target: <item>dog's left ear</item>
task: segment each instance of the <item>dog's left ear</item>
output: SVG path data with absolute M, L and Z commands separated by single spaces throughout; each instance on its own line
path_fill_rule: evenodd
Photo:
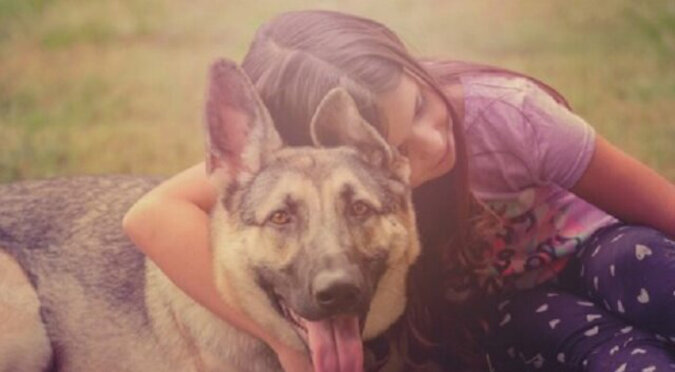
M 268 112 L 251 81 L 242 69 L 235 63 L 228 60 L 222 59 L 215 62 L 211 67 L 210 71 L 205 114 L 206 118 L 206 144 L 207 150 L 206 159 L 208 175 L 216 173 L 228 178 L 241 172 L 254 172 L 259 169 L 266 155 L 282 146 L 282 142 L 275 128 Z
M 399 154 L 395 149 L 391 147 L 375 128 L 363 119 L 358 110 L 356 103 L 344 88 L 337 87 L 328 92 L 318 106 L 310 125 L 311 136 L 315 146 L 329 147 L 344 146 L 349 146 L 358 150 L 368 162 L 378 167 L 387 167 L 402 180 L 409 181 L 410 171 L 407 159 Z

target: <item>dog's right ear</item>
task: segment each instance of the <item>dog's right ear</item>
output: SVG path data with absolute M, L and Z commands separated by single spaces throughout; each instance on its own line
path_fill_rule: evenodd
M 205 113 L 206 129 L 206 142 L 207 152 L 206 157 L 207 171 L 210 176 L 216 174 L 229 178 L 241 172 L 255 172 L 260 168 L 265 155 L 281 147 L 282 142 L 274 127 L 273 123 L 267 110 L 250 80 L 243 70 L 236 63 L 223 59 L 219 59 L 210 67 L 209 83 Z
M 368 162 L 376 166 L 389 168 L 399 179 L 409 181 L 410 169 L 408 160 L 391 147 L 375 128 L 363 119 L 354 100 L 344 88 L 338 87 L 328 92 L 318 106 L 310 125 L 310 133 L 315 146 L 324 147 L 347 146 L 358 150 Z

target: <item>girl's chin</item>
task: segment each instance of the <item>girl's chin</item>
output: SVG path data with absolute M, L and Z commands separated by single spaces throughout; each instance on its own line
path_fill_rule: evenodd
M 414 188 L 418 187 L 428 182 L 438 178 L 447 172 L 442 172 L 435 170 L 431 170 L 423 174 L 412 175 L 411 180 L 411 186 Z
M 427 182 L 440 177 L 451 171 L 455 164 L 455 155 L 447 151 L 439 161 L 434 164 L 430 165 L 423 171 L 412 172 L 411 177 L 411 184 L 413 188 L 417 187 Z

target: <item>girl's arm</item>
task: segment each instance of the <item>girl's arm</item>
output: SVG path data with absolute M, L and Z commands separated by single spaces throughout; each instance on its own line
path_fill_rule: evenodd
M 227 305 L 221 298 L 215 286 L 213 268 L 209 246 L 208 213 L 216 201 L 217 195 L 216 190 L 207 177 L 204 163 L 200 163 L 180 173 L 164 182 L 141 198 L 126 214 L 123 221 L 124 231 L 136 245 L 143 252 L 180 288 L 197 302 L 231 324 L 263 340 L 275 350 L 286 372 L 311 371 L 310 363 L 304 353 L 285 346 L 266 333 L 259 325 L 239 311 Z
M 572 187 L 571 191 L 593 204 L 623 221 L 635 224 L 646 225 L 661 231 L 675 239 L 675 185 L 649 168 L 620 150 L 598 135 L 596 139 L 595 150 L 588 167 L 577 183 Z

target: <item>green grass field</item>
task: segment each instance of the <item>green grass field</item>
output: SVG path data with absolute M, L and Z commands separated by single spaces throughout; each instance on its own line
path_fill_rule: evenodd
M 675 182 L 675 1 L 583 0 L 559 1 L 514 0 L 510 1 L 391 0 L 301 1 L 134 0 L 114 1 L 60 0 L 0 0 L 0 181 L 88 173 L 137 173 L 170 174 L 202 159 L 203 146 L 201 128 L 206 70 L 211 61 L 222 55 L 240 61 L 257 26 L 276 13 L 286 10 L 308 8 L 338 9 L 375 18 L 398 32 L 416 54 L 472 60 L 499 65 L 531 74 L 557 87 L 571 102 L 575 110 L 613 142 Z

